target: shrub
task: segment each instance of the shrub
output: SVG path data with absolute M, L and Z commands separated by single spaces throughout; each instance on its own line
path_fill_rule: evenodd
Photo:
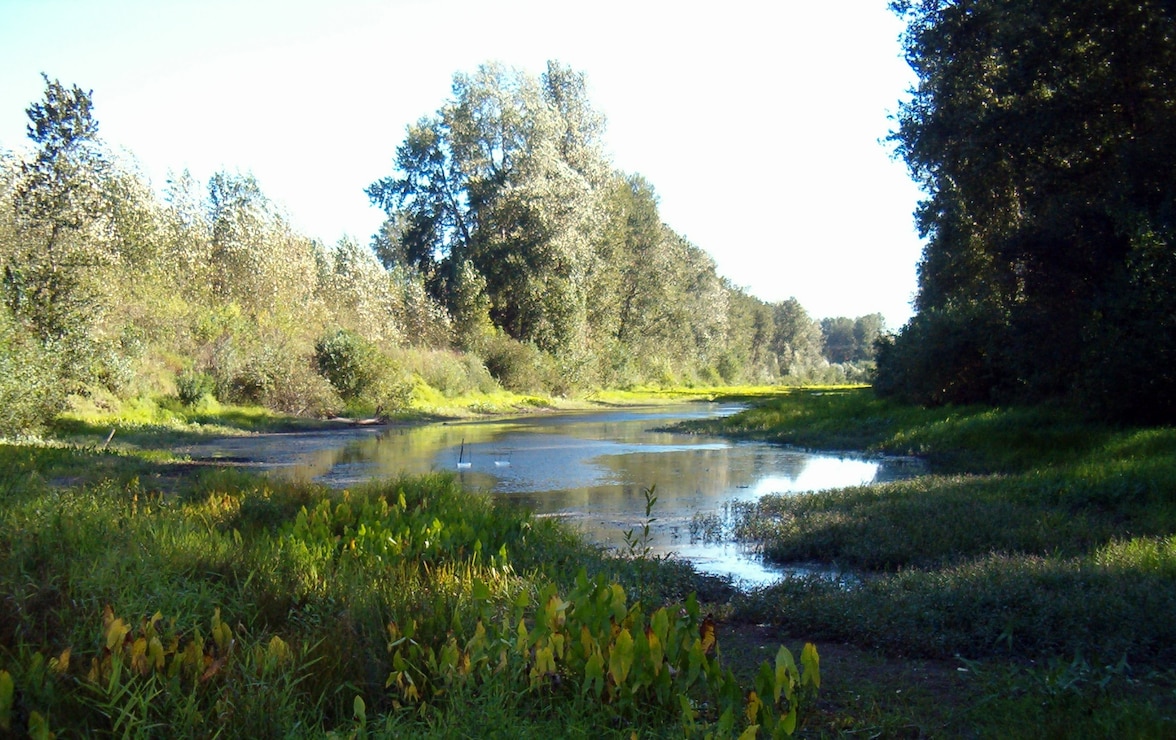
M 339 395 L 346 401 L 356 401 L 379 381 L 381 373 L 379 352 L 374 346 L 355 333 L 343 328 L 323 337 L 316 343 L 314 357 L 319 373 L 327 379 Z
M 520 342 L 504 335 L 499 335 L 487 343 L 484 360 L 486 367 L 492 376 L 506 389 L 520 393 L 546 391 L 551 388 L 555 373 L 552 359 L 533 344 Z
M 321 338 L 315 345 L 314 364 L 318 371 L 353 412 L 372 413 L 381 416 L 408 408 L 412 400 L 413 388 L 411 377 L 404 373 L 399 365 L 373 344 L 351 331 L 340 329 Z
M 498 390 L 498 384 L 477 355 L 441 350 L 411 349 L 397 352 L 395 358 L 407 373 L 414 373 L 430 386 L 449 398 L 477 392 L 490 393 Z
M 190 406 L 194 405 L 207 395 L 214 395 L 216 386 L 215 380 L 210 374 L 192 369 L 188 369 L 179 373 L 176 379 L 177 397 L 184 404 Z
M 23 334 L 8 318 L 6 314 L 0 314 L 0 437 L 39 432 L 65 404 L 65 393 L 52 358 L 36 340 Z

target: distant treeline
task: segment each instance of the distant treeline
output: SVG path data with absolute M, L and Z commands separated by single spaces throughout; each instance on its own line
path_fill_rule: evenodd
M 540 78 L 490 65 L 455 77 L 452 98 L 408 129 L 389 174 L 366 190 L 388 218 L 369 246 L 345 238 L 330 247 L 297 232 L 249 174 L 219 172 L 202 184 L 185 172 L 171 178 L 160 196 L 127 158 L 114 155 L 100 140 L 92 93 L 46 77 L 44 98 L 28 107 L 30 149 L 0 152 L 0 266 L 4 275 L 0 311 L 0 434 L 36 428 L 63 407 L 69 394 L 112 399 L 171 393 L 192 404 L 207 396 L 302 414 L 330 414 L 346 407 L 385 412 L 403 406 L 425 387 L 447 395 L 504 389 L 566 395 L 605 386 L 865 380 L 882 316 L 814 321 L 794 299 L 769 305 L 718 276 L 713 259 L 661 222 L 654 187 L 641 177 L 616 171 L 602 151 L 603 119 L 586 100 L 584 76 L 553 63 Z

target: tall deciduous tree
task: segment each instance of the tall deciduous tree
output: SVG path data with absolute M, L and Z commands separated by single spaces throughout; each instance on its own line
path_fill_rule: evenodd
M 778 360 L 782 374 L 791 374 L 803 377 L 823 362 L 823 337 L 820 325 L 810 317 L 808 313 L 795 298 L 790 298 L 773 306 L 775 333 L 770 345 Z
M 494 65 L 483 65 L 473 75 L 459 74 L 454 77 L 453 96 L 436 115 L 411 126 L 396 156 L 396 175 L 373 183 L 366 192 L 389 216 L 386 232 L 396 240 L 380 249 L 387 262 L 403 260 L 423 275 L 433 295 L 449 307 L 459 327 L 478 320 L 463 313 L 488 310 L 495 324 L 512 336 L 552 351 L 568 346 L 585 322 L 584 278 L 592 244 L 595 189 L 607 168 L 599 149 L 600 118 L 587 102 L 582 76 L 553 63 L 541 80 Z M 471 297 L 481 292 L 489 302 L 485 308 Z
M 915 399 L 947 401 L 1051 397 L 1076 393 L 1090 403 L 1092 393 L 1114 413 L 1137 414 L 1112 397 L 1104 377 L 1149 378 L 1150 392 L 1176 387 L 1170 360 L 1176 352 L 1176 286 L 1158 284 L 1146 276 L 1170 269 L 1176 222 L 1176 8 L 1161 0 L 902 0 L 891 4 L 909 22 L 904 38 L 907 57 L 920 79 L 913 98 L 901 107 L 893 137 L 912 172 L 928 193 L 917 216 L 927 243 L 920 266 L 916 317 L 886 354 L 880 370 L 885 387 L 904 389 Z M 951 335 L 954 352 L 940 352 L 936 363 L 917 358 L 936 352 L 919 344 Z M 1119 338 L 1147 336 L 1149 341 L 1132 341 L 1129 355 Z

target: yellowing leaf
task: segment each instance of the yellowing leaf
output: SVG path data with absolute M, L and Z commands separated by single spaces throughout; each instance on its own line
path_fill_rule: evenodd
M 634 643 L 630 631 L 626 628 L 619 633 L 615 642 L 612 646 L 609 659 L 609 674 L 617 686 L 623 685 L 632 667 L 634 656 Z
M 289 647 L 285 641 L 281 639 L 278 635 L 274 635 L 269 642 L 267 648 L 268 657 L 278 664 L 282 664 L 291 659 L 292 655 Z
M 652 629 L 647 628 L 646 634 L 649 650 L 650 658 L 655 676 L 659 674 L 662 667 L 664 657 L 661 642 L 656 632 Z
M 214 615 L 212 619 L 212 636 L 218 648 L 222 651 L 226 650 L 232 640 L 232 632 L 228 625 L 221 620 L 220 609 L 218 606 L 214 611 Z
M 67 647 L 62 652 L 58 658 L 50 659 L 49 666 L 56 674 L 61 675 L 68 671 L 71 655 L 71 649 Z
M 112 613 L 112 619 L 106 625 L 106 650 L 113 652 L 126 640 L 128 632 L 131 632 L 131 628 L 126 622 L 119 619 L 114 619 Z M 105 607 L 108 609 L 112 607 Z
M 819 662 L 819 656 L 815 647 L 812 643 L 806 643 L 802 651 L 801 662 L 804 669 L 803 681 L 807 684 L 811 684 L 815 688 L 819 688 L 821 684 Z
M 141 636 L 134 641 L 131 650 L 130 659 L 131 669 L 146 677 L 151 668 L 147 656 L 147 650 L 148 644 L 146 638 Z
M 709 654 L 716 644 L 717 640 L 715 623 L 712 617 L 708 615 L 703 621 L 700 627 L 700 637 L 702 645 L 702 650 L 704 654 Z
M 791 652 L 782 645 L 778 650 L 775 662 L 775 689 L 774 700 L 778 702 L 782 693 L 787 700 L 792 701 L 794 683 L 799 675 Z
M 754 724 L 762 706 L 762 703 L 755 691 L 751 691 L 748 698 L 746 710 L 746 716 L 749 724 Z
M 6 671 L 0 671 L 0 728 L 6 732 L 11 731 L 11 713 L 14 697 L 14 682 L 10 674 Z
M 749 726 L 739 735 L 739 740 L 753 740 L 757 737 L 759 726 L 757 723 Z
M 521 654 L 527 652 L 529 644 L 529 633 L 526 627 L 524 620 L 520 619 L 518 624 L 517 633 L 517 642 L 516 644 L 517 652 Z
M 165 652 L 161 641 L 158 636 L 152 636 L 149 641 L 148 648 L 148 656 L 156 671 L 162 671 L 165 666 Z

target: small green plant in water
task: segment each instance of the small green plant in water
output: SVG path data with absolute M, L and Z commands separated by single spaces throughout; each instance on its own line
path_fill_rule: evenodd
M 642 560 L 648 559 L 652 552 L 651 542 L 652 538 L 650 531 L 652 523 L 658 520 L 651 515 L 658 498 L 655 494 L 656 486 L 652 485 L 642 490 L 645 501 L 645 515 L 639 534 L 632 527 L 623 534 L 629 557 Z

